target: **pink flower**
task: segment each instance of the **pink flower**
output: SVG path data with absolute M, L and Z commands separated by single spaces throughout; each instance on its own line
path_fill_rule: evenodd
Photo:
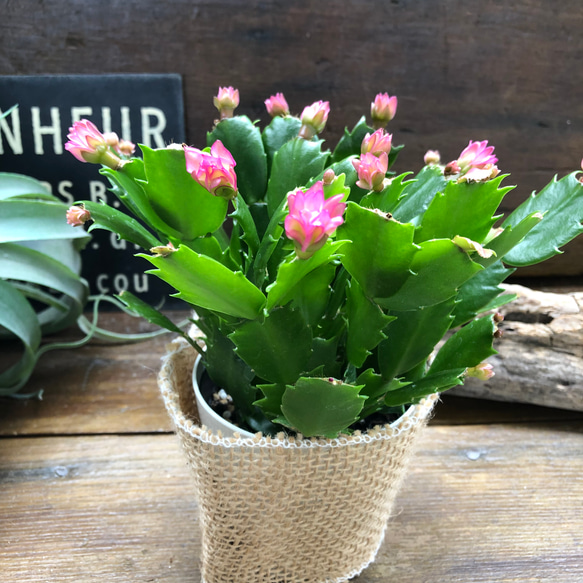
M 367 133 L 361 145 L 361 154 L 370 153 L 378 157 L 383 152 L 389 155 L 392 145 L 392 135 L 385 132 L 384 128 L 380 128 L 372 134 Z
M 322 181 L 318 181 L 311 187 L 304 192 L 300 188 L 288 194 L 288 201 L 289 213 L 285 220 L 285 229 L 287 237 L 295 241 L 296 252 L 300 258 L 306 259 L 323 246 L 328 238 L 343 222 L 343 215 L 346 205 L 342 200 L 344 195 L 335 195 L 325 200 Z
M 65 149 L 74 155 L 80 162 L 100 163 L 103 151 L 108 149 L 107 137 L 99 131 L 91 121 L 85 119 L 76 122 L 69 128 L 68 141 L 65 145 Z
M 91 220 L 91 213 L 82 206 L 71 206 L 67 211 L 66 215 L 67 223 L 72 226 L 82 226 L 86 221 Z
M 480 142 L 474 142 L 470 141 L 467 147 L 461 153 L 457 160 L 450 162 L 445 168 L 445 175 L 460 173 L 460 181 L 482 181 L 490 179 L 496 176 L 500 172 L 495 164 L 498 160 L 494 153 L 494 146 L 488 146 L 487 140 Z
M 387 153 L 383 152 L 378 157 L 371 153 L 366 153 L 360 156 L 360 160 L 353 160 L 352 163 L 358 174 L 359 179 L 355 184 L 363 189 L 379 191 L 383 189 L 383 184 L 388 168 L 388 157 Z
M 439 164 L 440 160 L 440 155 L 439 151 L 435 150 L 429 150 L 425 153 L 424 157 L 424 161 L 425 165 L 435 165 Z
M 268 112 L 271 117 L 282 116 L 286 116 L 290 114 L 289 106 L 283 94 L 279 93 L 264 101 Z
M 231 154 L 225 147 L 219 139 L 211 145 L 210 153 L 186 146 L 184 148 L 187 172 L 191 174 L 194 179 L 213 195 L 229 199 L 236 197 L 237 191 L 237 177 L 234 169 L 236 163 Z
M 398 103 L 398 100 L 396 96 L 391 96 L 387 93 L 380 93 L 376 95 L 375 99 L 371 104 L 371 115 L 373 122 L 373 126 L 375 129 L 380 128 L 384 128 L 387 124 L 390 121 L 395 117 Z
M 217 96 L 213 98 L 213 102 L 216 108 L 219 110 L 221 119 L 229 118 L 233 117 L 234 110 L 239 104 L 239 91 L 230 86 L 228 87 L 220 87 Z
M 473 142 L 470 140 L 469 144 L 461 153 L 457 160 L 457 163 L 461 170 L 463 172 L 473 168 L 483 169 L 488 165 L 494 165 L 498 161 L 497 157 L 493 154 L 494 150 L 494 146 L 488 146 L 487 140 L 480 142 Z
M 495 375 L 492 364 L 482 363 L 476 366 L 468 368 L 466 372 L 467 376 L 478 378 L 480 380 L 485 381 L 490 379 Z
M 326 124 L 330 110 L 329 102 L 318 101 L 309 106 L 305 107 L 300 117 L 302 124 L 299 132 L 299 136 L 305 139 L 310 139 L 323 130 Z

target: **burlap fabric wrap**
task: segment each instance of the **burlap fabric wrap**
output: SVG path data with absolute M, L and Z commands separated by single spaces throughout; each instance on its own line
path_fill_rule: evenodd
M 192 371 L 196 353 L 185 343 L 178 341 L 170 346 L 159 377 L 162 396 L 193 471 L 202 529 L 202 582 L 210 583 L 340 583 L 356 576 L 373 561 L 384 536 L 385 528 L 412 449 L 412 443 L 429 416 L 436 399 L 436 395 L 411 408 L 396 422 L 379 430 L 330 440 L 315 440 L 287 438 L 282 434 L 276 438 L 262 437 L 260 433 L 252 439 L 223 438 L 197 425 L 197 414 L 192 387 Z

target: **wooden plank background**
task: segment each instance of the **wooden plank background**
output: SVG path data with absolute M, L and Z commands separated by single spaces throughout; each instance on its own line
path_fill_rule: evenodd
M 513 174 L 509 181 L 520 186 L 507 197 L 506 208 L 513 207 L 533 190 L 542 188 L 557 171 L 562 175 L 579 167 L 583 153 L 583 41 L 583 6 L 579 0 L 530 0 L 469 2 L 461 0 L 331 0 L 324 2 L 313 0 L 217 0 L 104 0 L 100 2 L 21 0 L 0 0 L 0 75 L 84 73 L 173 72 L 183 74 L 189 142 L 200 144 L 216 115 L 211 99 L 219 84 L 239 87 L 242 100 L 240 112 L 266 121 L 263 100 L 276 91 L 284 91 L 294 113 L 317 99 L 330 100 L 332 112 L 324 137 L 333 145 L 345 126 L 354 124 L 379 90 L 399 96 L 399 114 L 390 127 L 396 142 L 407 144 L 395 169 L 399 171 L 420 168 L 424 151 L 437 147 L 445 160 L 454 159 L 470 139 L 487 139 L 495 145 L 502 171 Z M 572 243 L 566 254 L 543 266 L 521 270 L 521 275 L 583 275 L 583 243 Z

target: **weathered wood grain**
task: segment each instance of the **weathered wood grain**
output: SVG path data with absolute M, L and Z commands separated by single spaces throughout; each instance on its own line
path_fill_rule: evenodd
M 243 4 L 234 0 L 174 0 L 165 2 L 128 0 L 122 4 L 114 0 L 70 6 L 67 2 L 0 1 L 0 74 L 23 74 L 177 72 L 183 75 L 189 141 L 199 144 L 216 116 L 210 97 L 219 85 L 237 85 L 242 95 L 241 113 L 265 120 L 264 99 L 278 90 L 285 92 L 293 112 L 318 99 L 328 99 L 333 110 L 324 137 L 334 144 L 346 124 L 352 126 L 367 109 L 376 92 L 386 91 L 399 96 L 399 114 L 390 127 L 397 143 L 407 143 L 395 170 L 420 169 L 425 150 L 438 148 L 446 160 L 454 159 L 470 139 L 487 139 L 496 146 L 502 171 L 512 173 L 509 182 L 521 185 L 507 197 L 506 208 L 513 207 L 533 190 L 539 190 L 557 172 L 564 173 L 578 169 L 583 151 L 583 102 L 580 98 L 583 14 L 578 0 L 516 0 L 511 6 L 498 0 L 471 3 L 460 0 L 403 0 L 317 1 L 253 0 Z M 583 243 L 571 245 L 566 255 L 524 273 L 583 274 Z
M 376 562 L 357 579 L 360 583 L 383 583 L 397 579 L 402 583 L 436 582 L 467 583 L 581 582 L 583 575 L 581 549 L 583 528 L 581 476 L 583 469 L 583 424 L 543 425 L 448 427 L 429 427 L 424 434 L 415 463 L 403 487 L 383 545 Z M 0 445 L 0 568 L 3 583 L 107 581 L 113 583 L 145 581 L 199 582 L 198 558 L 200 551 L 197 508 L 191 492 L 191 482 L 175 437 L 169 435 L 28 438 L 3 438 Z
M 547 406 L 583 411 L 583 292 L 559 293 L 542 292 L 516 285 L 509 285 L 507 291 L 518 295 L 517 300 L 503 307 L 500 312 L 506 317 L 500 328 L 504 335 L 496 343 L 498 354 L 487 359 L 495 368 L 495 377 L 485 382 L 469 378 L 463 386 L 454 390 L 455 394 L 510 401 L 524 402 Z

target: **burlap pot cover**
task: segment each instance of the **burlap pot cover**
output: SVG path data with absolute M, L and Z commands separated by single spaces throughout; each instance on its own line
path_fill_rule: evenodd
M 412 407 L 397 421 L 382 428 L 335 439 L 298 439 L 280 434 L 275 439 L 258 434 L 252 438 L 224 438 L 198 425 L 192 385 L 192 373 L 196 352 L 182 340 L 171 344 L 158 378 L 163 398 L 193 472 L 202 529 L 202 582 L 210 583 L 341 583 L 357 575 L 373 561 L 382 541 L 393 502 L 405 472 L 405 466 L 411 455 L 413 442 L 429 416 L 437 397 L 433 396 Z

